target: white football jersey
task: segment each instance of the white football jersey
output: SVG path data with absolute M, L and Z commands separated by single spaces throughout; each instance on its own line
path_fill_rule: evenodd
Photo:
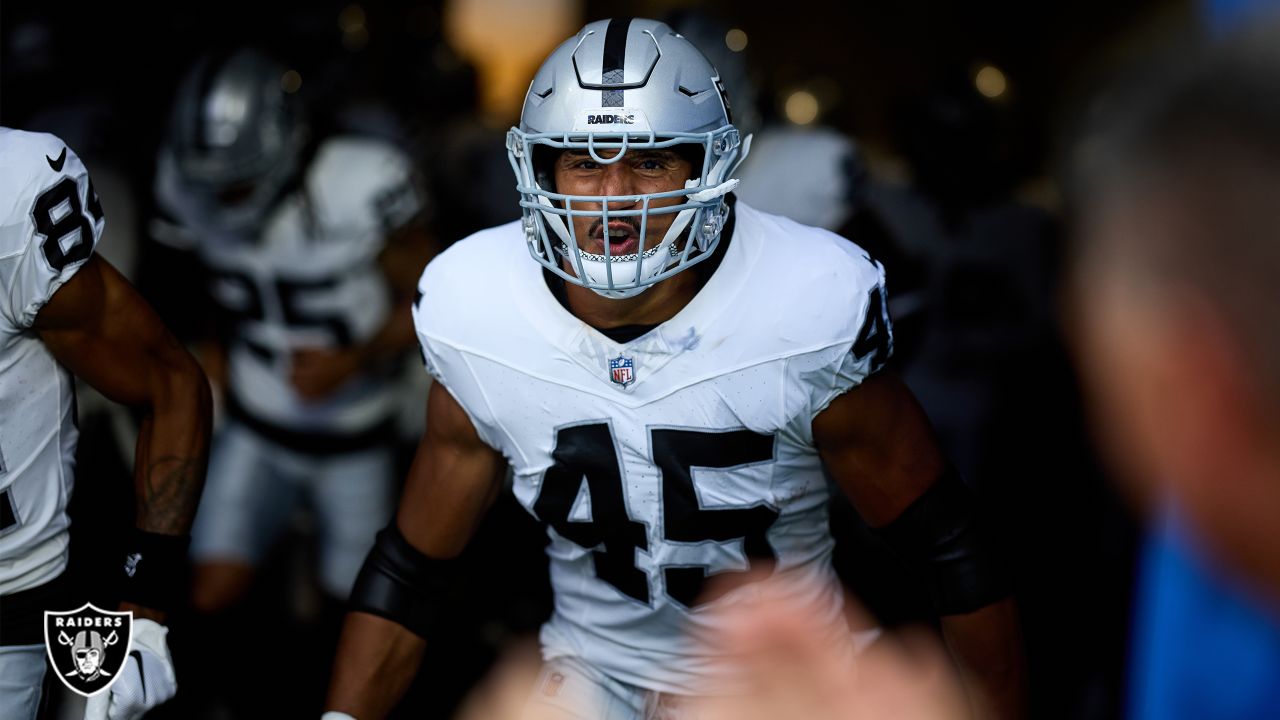
M 164 153 L 159 161 L 156 191 L 161 208 L 177 221 L 178 227 L 159 226 L 157 235 L 175 245 L 192 244 L 210 271 L 212 298 L 237 321 L 229 351 L 229 387 L 237 402 L 256 418 L 298 432 L 357 433 L 389 417 L 398 404 L 391 377 L 362 376 L 347 384 L 336 395 L 319 402 L 304 402 L 290 383 L 292 354 L 299 349 L 350 346 L 368 341 L 385 322 L 391 309 L 391 292 L 377 261 L 388 233 L 414 217 L 422 209 L 422 196 L 413 178 L 411 161 L 395 147 L 373 139 L 338 137 L 320 144 L 299 188 L 285 195 L 270 212 L 256 237 L 223 235 L 202 224 L 203 198 L 183 187 L 172 157 Z
M 512 463 L 516 499 L 548 526 L 555 613 L 542 630 L 545 656 L 577 656 L 618 680 L 654 690 L 693 694 L 715 687 L 712 664 L 698 653 L 696 639 L 711 623 L 698 604 L 706 576 L 770 566 L 820 581 L 833 581 L 827 513 L 828 488 L 810 430 L 813 416 L 884 363 L 891 336 L 884 309 L 883 270 L 855 245 L 828 232 L 757 211 L 738 202 L 732 240 L 719 267 L 692 301 L 672 318 L 628 344 L 615 343 L 565 310 L 548 289 L 540 266 L 531 260 L 519 221 L 484 231 L 456 244 L 426 267 L 414 319 L 428 369 L 460 401 L 482 439 Z M 835 615 L 841 599 L 830 582 L 815 603 Z
M 47 582 L 58 576 L 66 566 L 69 522 L 66 511 L 73 480 L 74 453 L 78 434 L 75 422 L 73 378 L 55 359 L 31 328 L 39 311 L 92 254 L 105 225 L 102 210 L 83 163 L 61 140 L 52 135 L 0 128 L 0 289 L 0 597 Z

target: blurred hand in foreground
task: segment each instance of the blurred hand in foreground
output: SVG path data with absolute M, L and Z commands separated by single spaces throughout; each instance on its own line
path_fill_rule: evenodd
M 783 580 L 765 580 L 760 593 L 724 609 L 723 635 L 715 640 L 745 691 L 738 695 L 702 698 L 692 704 L 689 720 L 758 720 L 801 717 L 811 720 L 866 720 L 888 718 L 899 720 L 947 720 L 969 718 L 965 695 L 946 652 L 932 635 L 923 631 L 883 636 L 851 658 L 846 644 L 832 641 L 847 630 L 842 623 L 831 623 L 797 599 L 794 588 L 782 587 Z M 871 624 L 852 599 L 845 600 L 849 628 L 867 627 Z
M 726 673 L 741 690 L 740 694 L 697 698 L 674 704 L 660 720 L 777 720 L 788 717 L 815 720 L 966 720 L 970 715 L 965 694 L 949 656 L 933 634 L 920 630 L 883 636 L 854 656 L 848 628 L 870 627 L 870 621 L 850 598 L 846 603 L 846 617 L 832 622 L 799 599 L 793 582 L 772 579 L 717 610 L 722 632 L 706 641 L 727 664 Z M 529 703 L 541 666 L 532 646 L 513 651 L 472 695 L 458 716 L 460 720 L 566 720 L 595 717 L 589 707 L 571 715 L 541 703 Z

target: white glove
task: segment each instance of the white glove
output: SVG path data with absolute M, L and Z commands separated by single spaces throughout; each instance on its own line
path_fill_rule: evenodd
M 356 720 L 356 718 L 346 713 L 335 711 L 328 711 L 323 714 L 320 720 Z
M 156 706 L 172 698 L 176 692 L 177 686 L 172 660 L 166 642 L 168 628 L 148 619 L 134 619 L 133 625 L 132 647 L 118 678 L 108 691 L 88 697 L 83 720 L 136 720 Z

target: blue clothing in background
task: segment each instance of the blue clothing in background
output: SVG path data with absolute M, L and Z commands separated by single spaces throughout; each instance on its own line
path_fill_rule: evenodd
M 1268 608 L 1207 562 L 1194 537 L 1177 520 L 1170 520 L 1149 539 L 1142 560 L 1133 625 L 1135 633 L 1131 663 L 1129 717 L 1135 720 L 1280 720 L 1280 608 Z
M 1277 8 L 1275 0 L 1200 0 L 1201 14 L 1211 31 L 1217 35 L 1243 27 L 1269 13 L 1274 15 Z

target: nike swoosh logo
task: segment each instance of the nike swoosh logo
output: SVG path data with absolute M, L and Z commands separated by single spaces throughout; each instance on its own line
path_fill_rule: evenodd
M 56 160 L 46 155 L 46 159 L 50 167 L 56 172 L 61 172 L 66 158 L 67 150 L 65 146 Z
M 143 664 L 140 651 L 136 650 L 130 651 L 130 657 L 138 663 L 138 670 L 143 696 L 142 700 L 144 705 L 146 704 L 146 697 L 147 697 L 145 681 L 145 674 L 143 670 Z

